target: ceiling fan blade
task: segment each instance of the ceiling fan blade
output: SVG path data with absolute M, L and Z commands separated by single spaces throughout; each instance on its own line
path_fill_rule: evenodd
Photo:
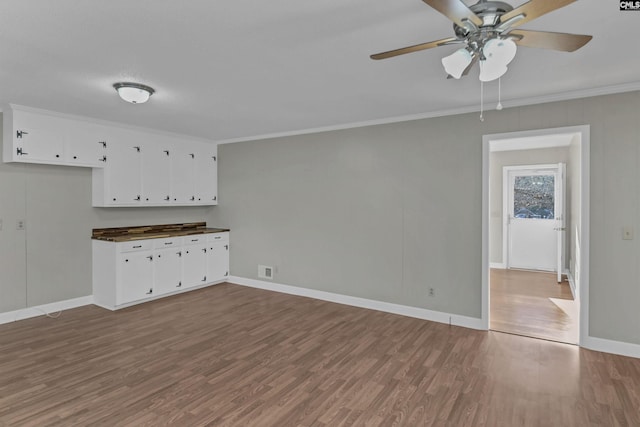
M 483 20 L 479 17 L 460 0 L 422 0 L 427 4 L 446 16 L 452 21 L 461 27 L 465 27 L 464 20 L 472 21 L 477 26 L 482 26 Z
M 559 51 L 572 52 L 582 47 L 593 38 L 589 35 L 580 35 L 564 33 L 549 32 L 525 30 L 514 30 L 509 33 L 510 36 L 523 37 L 520 39 L 513 39 L 520 46 L 558 50 Z
M 414 52 L 428 49 L 440 46 L 447 44 L 451 44 L 457 42 L 464 42 L 454 37 L 453 37 L 443 39 L 411 46 L 393 50 L 372 55 L 370 57 L 375 60 L 384 59 L 396 56 Z
M 577 1 L 578 0 L 531 0 L 515 9 L 502 15 L 500 21 L 504 22 L 519 15 L 524 15 L 524 18 L 513 23 L 512 28 L 523 24 L 555 10 Z

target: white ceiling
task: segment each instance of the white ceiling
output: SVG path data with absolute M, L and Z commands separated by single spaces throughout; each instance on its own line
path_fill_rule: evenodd
M 446 80 L 439 60 L 458 47 L 443 47 L 380 61 L 369 60 L 370 54 L 454 35 L 450 21 L 419 0 L 329 0 L 317 1 L 283 0 L 262 1 L 238 0 L 3 0 L 0 4 L 0 101 L 220 140 L 234 139 L 415 115 L 430 115 L 478 109 L 480 86 L 475 69 L 465 80 Z M 619 11 L 618 1 L 581 0 L 526 24 L 522 28 L 593 35 L 595 39 L 574 54 L 521 47 L 502 82 L 503 104 L 507 107 L 535 99 L 571 97 L 594 88 L 601 92 L 640 87 L 640 57 L 637 42 L 638 13 Z M 130 80 L 153 86 L 158 91 L 147 105 L 131 105 L 119 100 L 111 84 Z M 494 105 L 497 98 L 497 82 L 485 85 L 486 98 Z M 508 1 L 519 6 L 523 0 Z

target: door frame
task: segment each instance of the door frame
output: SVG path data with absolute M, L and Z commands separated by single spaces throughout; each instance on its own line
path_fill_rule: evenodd
M 561 173 L 559 163 L 552 164 L 503 166 L 502 205 L 502 262 L 505 268 L 509 268 L 509 220 L 508 218 L 510 214 L 509 197 L 509 188 L 510 184 L 509 175 L 509 171 L 534 170 L 549 170 L 559 174 Z M 561 254 L 562 258 L 562 266 L 564 271 L 564 263 L 566 262 L 564 254 Z M 563 203 L 563 212 L 561 213 L 564 219 L 566 208 Z M 560 274 L 564 273 L 563 270 Z
M 578 344 L 583 347 L 589 340 L 589 276 L 590 232 L 590 125 L 585 125 L 532 130 L 483 135 L 482 160 L 482 277 L 481 299 L 482 297 L 481 320 L 483 329 L 489 330 L 490 303 L 489 298 L 489 276 L 490 272 L 489 253 L 489 223 L 490 219 L 489 204 L 489 186 L 490 148 L 491 142 L 516 138 L 523 138 L 561 134 L 576 133 L 580 135 L 581 168 L 580 173 L 581 187 L 580 191 L 581 201 L 580 211 L 581 215 L 581 238 L 579 266 L 580 284 L 580 331 Z

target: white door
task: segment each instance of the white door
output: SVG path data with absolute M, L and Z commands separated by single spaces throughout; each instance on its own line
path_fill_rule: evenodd
M 141 157 L 142 167 L 142 190 L 144 203 L 159 205 L 171 203 L 170 193 L 171 177 L 171 170 L 170 155 L 173 153 L 168 144 L 145 144 L 142 149 Z
M 507 188 L 506 208 L 507 228 L 507 268 L 515 268 L 549 271 L 562 271 L 562 225 L 559 225 L 564 217 L 562 200 L 563 178 L 559 165 L 541 165 L 524 167 L 505 167 L 505 173 Z
M 229 274 L 228 270 L 229 260 L 229 243 L 223 241 L 221 242 L 210 242 L 208 246 L 208 251 L 207 255 L 208 259 L 208 269 L 207 278 L 209 282 L 220 280 L 227 278 Z
M 154 265 L 154 293 L 158 295 L 164 294 L 176 291 L 182 289 L 182 248 L 178 247 L 171 247 L 171 248 L 159 250 L 155 252 Z
M 149 251 L 125 253 L 120 255 L 120 278 L 119 282 L 121 287 L 119 291 L 116 303 L 121 304 L 148 298 L 153 296 L 153 282 L 152 278 L 153 266 L 153 254 Z

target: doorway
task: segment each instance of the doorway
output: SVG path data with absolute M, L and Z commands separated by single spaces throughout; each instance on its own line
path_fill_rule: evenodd
M 482 315 L 483 325 L 488 329 L 577 344 L 588 336 L 588 254 L 589 156 L 589 126 L 570 127 L 487 135 L 483 136 L 483 252 Z

